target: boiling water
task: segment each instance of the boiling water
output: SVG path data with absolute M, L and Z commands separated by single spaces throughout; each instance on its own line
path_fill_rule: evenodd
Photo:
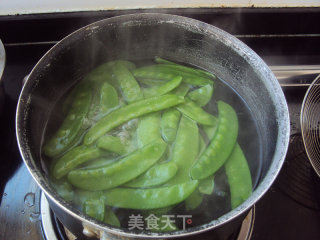
M 224 81 L 217 79 L 215 81 L 213 98 L 203 109 L 216 116 L 218 116 L 216 101 L 221 100 L 226 102 L 234 108 L 237 114 L 239 121 L 239 125 L 238 142 L 244 152 L 250 168 L 252 179 L 253 189 L 258 183 L 262 166 L 262 151 L 260 141 L 260 135 L 256 123 L 250 110 L 242 97 Z M 204 199 L 201 205 L 197 208 L 191 211 L 186 211 L 184 202 L 179 204 L 169 210 L 162 213 L 162 215 L 171 216 L 171 219 L 180 229 L 202 225 L 216 219 L 231 210 L 229 186 L 223 167 L 215 174 L 214 181 L 214 191 L 212 195 L 204 195 Z M 154 211 L 141 211 L 125 209 L 113 209 L 121 222 L 121 227 L 130 228 L 130 221 L 133 221 L 131 216 L 141 216 L 146 217 Z M 62 103 L 65 98 L 64 96 L 56 105 L 55 109 L 51 112 L 55 115 L 50 118 L 46 129 L 45 139 L 53 133 L 58 128 L 64 117 L 61 109 Z M 120 127 L 114 131 L 121 131 Z M 81 209 L 81 206 L 76 206 L 76 208 Z M 51 162 L 47 158 L 46 163 Z

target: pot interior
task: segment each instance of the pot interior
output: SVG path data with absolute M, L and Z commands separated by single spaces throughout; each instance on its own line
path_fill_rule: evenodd
M 33 176 L 50 198 L 54 199 L 75 214 L 80 213 L 65 203 L 51 188 L 46 177 L 46 168 L 42 163 L 41 147 L 48 120 L 57 101 L 78 81 L 82 79 L 84 75 L 101 63 L 111 60 L 124 59 L 135 61 L 151 60 L 156 56 L 174 61 L 192 65 L 213 73 L 220 79 L 224 81 L 240 95 L 250 110 L 260 135 L 259 139 L 247 139 L 246 142 L 255 141 L 252 146 L 259 146 L 259 155 L 249 163 L 251 169 L 262 169 L 254 177 L 257 183 L 253 195 L 237 210 L 201 228 L 213 227 L 221 224 L 233 218 L 251 206 L 271 184 L 280 169 L 286 150 L 289 130 L 286 104 L 279 85 L 269 69 L 258 56 L 242 43 L 228 34 L 216 28 L 194 20 L 181 17 L 159 14 L 141 14 L 116 17 L 98 22 L 81 29 L 60 42 L 47 53 L 34 68 L 23 89 L 19 102 L 17 120 L 17 135 L 22 155 Z

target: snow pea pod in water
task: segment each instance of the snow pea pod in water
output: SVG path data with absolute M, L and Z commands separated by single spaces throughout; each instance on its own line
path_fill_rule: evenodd
M 228 104 L 222 101 L 218 101 L 219 121 L 217 131 L 214 137 L 209 145 L 206 149 L 201 155 L 191 170 L 191 175 L 193 179 L 203 179 L 215 173 L 223 165 L 230 155 L 235 145 L 237 139 L 238 133 L 238 120 L 237 115 L 233 108 Z
M 92 93 L 90 87 L 89 89 L 87 85 L 83 85 L 78 88 L 74 98 L 71 108 L 59 129 L 56 132 L 44 146 L 43 149 L 44 152 L 47 156 L 52 157 L 56 156 L 62 153 L 68 149 L 78 135 L 82 128 L 86 115 L 88 112 L 92 97 Z
M 110 206 L 122 208 L 133 209 L 152 209 L 161 208 L 173 205 L 183 201 L 195 190 L 198 185 L 198 181 L 194 180 L 174 185 L 164 187 L 144 189 L 122 188 L 115 188 L 104 192 L 105 199 L 105 203 Z
M 58 179 L 59 179 L 66 175 L 70 171 L 83 163 L 84 163 L 107 154 L 106 153 L 106 152 L 94 146 L 89 146 L 81 145 L 79 146 L 74 148 L 58 159 L 53 168 L 53 176 Z
M 94 191 L 97 190 L 103 190 L 112 188 L 118 186 L 135 178 L 144 172 L 157 162 L 162 156 L 166 149 L 166 144 L 161 140 L 157 140 L 152 143 L 147 145 L 124 157 L 118 161 L 104 167 L 93 169 L 86 170 L 78 169 L 71 171 L 68 175 L 68 180 L 72 185 L 81 189 Z
M 230 189 L 231 197 L 231 207 L 234 208 L 238 206 L 250 196 L 252 192 L 252 182 L 250 170 L 246 159 L 238 143 L 237 143 L 231 155 L 227 161 L 225 165 L 225 171 L 227 176 Z
M 157 64 L 149 66 L 145 67 L 137 68 L 133 71 L 134 76 L 138 78 L 150 78 L 167 80 L 171 80 L 175 77 L 177 76 L 181 76 L 182 77 L 182 81 L 186 83 L 198 86 L 203 86 L 207 84 L 212 84 L 212 80 L 210 78 L 199 76 L 195 74 L 186 72 L 182 72 L 181 70 L 175 69 L 161 64 Z
M 168 94 L 157 97 L 150 98 L 138 101 L 115 110 L 98 121 L 87 133 L 84 138 L 84 144 L 88 145 L 91 144 L 106 133 L 116 127 L 134 118 L 136 118 L 148 113 L 159 111 L 168 108 L 172 107 L 184 102 L 184 99 L 185 98 L 173 95 Z

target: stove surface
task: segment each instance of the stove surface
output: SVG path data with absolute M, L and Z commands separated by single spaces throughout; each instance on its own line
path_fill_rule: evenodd
M 46 51 L 61 38 L 80 27 L 92 22 L 103 18 L 126 13 L 133 13 L 130 11 L 103 11 L 97 12 L 0 17 L 0 37 L 4 43 L 7 55 L 7 62 L 3 77 L 1 81 L 5 92 L 5 104 L 1 116 L 1 141 L 0 208 L 0 239 L 31 239 L 35 240 L 50 239 L 44 236 L 41 223 L 40 200 L 41 192 L 29 174 L 20 157 L 15 136 L 15 110 L 19 94 L 22 87 L 22 80 Z M 286 239 L 320 239 L 320 198 L 318 194 L 319 182 L 305 154 L 301 138 L 299 118 L 302 101 L 308 86 L 316 76 L 315 72 L 304 75 L 296 73 L 294 77 L 279 79 L 288 103 L 291 122 L 291 138 L 287 156 L 283 167 L 277 179 L 270 189 L 255 205 L 255 219 L 251 239 L 255 240 Z M 320 9 L 306 8 L 304 9 L 227 9 L 167 10 L 167 12 L 194 18 L 207 22 L 223 29 L 236 36 L 250 46 L 255 51 L 270 65 L 275 66 L 275 73 L 278 65 L 298 68 L 302 65 L 320 65 L 320 30 L 314 20 L 320 17 Z M 148 10 L 153 12 L 166 10 Z

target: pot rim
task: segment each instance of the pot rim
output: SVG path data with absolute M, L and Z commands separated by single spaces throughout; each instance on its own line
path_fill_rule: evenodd
M 273 183 L 279 172 L 284 161 L 289 142 L 290 132 L 290 124 L 288 107 L 285 98 L 278 81 L 269 68 L 259 56 L 246 45 L 236 38 L 228 33 L 218 28 L 194 19 L 175 15 L 158 13 L 138 13 L 134 14 L 123 15 L 101 20 L 83 27 L 68 35 L 52 47 L 38 62 L 32 70 L 22 89 L 20 94 L 16 111 L 16 136 L 20 153 L 24 162 L 33 178 L 44 192 L 50 199 L 67 213 L 86 224 L 102 231 L 125 237 L 138 238 L 171 238 L 188 236 L 204 232 L 218 227 L 232 220 L 251 208 L 267 191 Z M 256 72 L 262 79 L 268 79 L 265 83 L 269 91 L 275 93 L 276 99 L 272 99 L 276 108 L 276 112 L 278 119 L 278 131 L 277 142 L 273 157 L 272 162 L 264 178 L 259 184 L 248 199 L 241 204 L 241 205 L 216 219 L 203 225 L 168 233 L 136 232 L 121 228 L 117 228 L 107 224 L 103 224 L 92 218 L 86 216 L 81 212 L 75 209 L 51 189 L 38 167 L 33 163 L 33 159 L 29 156 L 28 147 L 24 142 L 23 131 L 21 130 L 20 123 L 25 110 L 23 106 L 26 104 L 23 100 L 28 94 L 30 78 L 41 62 L 45 58 L 54 50 L 81 31 L 93 29 L 98 25 L 105 22 L 114 23 L 119 19 L 123 22 L 132 20 L 141 21 L 147 19 L 156 19 L 163 24 L 163 22 L 187 27 L 198 32 L 200 31 L 224 41 L 230 47 L 234 50 L 241 53 L 242 57 L 251 65 L 253 65 Z

